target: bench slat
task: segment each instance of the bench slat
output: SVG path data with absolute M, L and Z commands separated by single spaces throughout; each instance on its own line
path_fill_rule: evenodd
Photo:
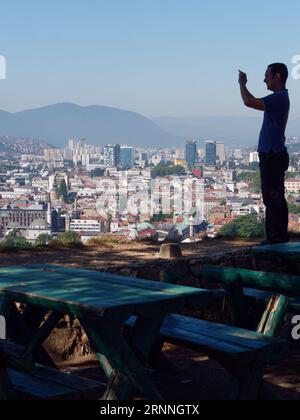
M 41 379 L 44 379 L 53 383 L 64 386 L 80 393 L 81 399 L 86 400 L 95 400 L 100 398 L 104 391 L 105 385 L 100 383 L 100 382 L 85 378 L 72 374 L 65 373 L 46 367 L 38 365 L 34 376 Z
M 221 339 L 229 343 L 237 345 L 246 349 L 260 349 L 273 344 L 273 340 L 260 334 L 256 333 L 252 331 L 234 327 L 227 325 L 210 322 L 173 314 L 168 316 L 166 321 L 163 325 L 161 332 L 164 333 L 165 329 L 179 328 L 188 332 L 195 332 L 213 338 Z
M 14 387 L 21 398 L 30 399 L 72 399 L 95 400 L 101 397 L 105 387 L 100 382 L 70 374 L 64 373 L 58 370 L 36 364 L 30 372 L 27 371 L 22 362 L 22 356 L 24 353 L 25 347 L 1 340 L 0 343 L 0 359 L 7 369 L 9 376 Z
M 286 346 L 286 341 L 267 337 L 251 331 L 229 326 L 173 314 L 167 316 L 160 331 L 160 338 L 169 343 L 180 345 L 196 350 L 201 351 L 209 355 L 219 356 L 233 358 L 245 363 L 258 358 L 265 359 L 271 358 L 273 350 L 279 351 Z M 136 318 L 132 317 L 124 324 L 131 327 L 134 325 Z
M 81 398 L 79 392 L 55 383 L 42 379 L 20 372 L 14 370 L 8 369 L 8 373 L 14 388 L 21 399 L 60 400 L 77 400 Z

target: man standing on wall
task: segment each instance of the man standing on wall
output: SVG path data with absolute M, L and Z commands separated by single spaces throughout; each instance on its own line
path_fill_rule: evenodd
M 262 245 L 268 245 L 278 243 L 284 243 L 289 241 L 288 228 L 288 206 L 285 197 L 285 189 L 284 182 L 285 172 L 289 166 L 289 157 L 285 143 L 286 138 L 285 133 L 289 115 L 290 105 L 289 94 L 286 88 L 286 84 L 288 77 L 288 70 L 286 65 L 281 63 L 274 63 L 269 65 L 265 74 L 265 82 L 268 89 L 274 93 L 261 99 L 254 97 L 247 88 L 247 75 L 240 71 L 239 74 L 239 82 L 243 101 L 246 106 L 257 110 L 264 111 L 264 120 L 260 135 L 258 150 L 260 161 L 260 167 L 263 199 L 266 207 L 266 230 L 267 240 L 262 243 Z

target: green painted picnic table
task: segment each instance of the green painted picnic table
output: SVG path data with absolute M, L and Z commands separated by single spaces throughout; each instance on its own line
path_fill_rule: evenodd
M 274 259 L 281 258 L 286 260 L 295 261 L 300 261 L 300 242 L 290 242 L 292 243 L 278 244 L 263 246 L 258 246 L 250 248 L 249 250 L 251 254 L 265 258 Z
M 208 304 L 212 298 L 212 293 L 205 290 L 144 280 L 88 270 L 48 265 L 30 265 L 0 268 L 0 314 L 7 316 L 12 313 L 11 306 L 16 302 L 23 303 L 41 309 L 47 313 L 47 321 L 37 326 L 36 333 L 28 345 L 24 359 L 32 360 L 34 353 L 51 333 L 61 318 L 67 314 L 78 317 L 88 337 L 108 380 L 108 386 L 102 399 L 131 399 L 137 392 L 144 397 L 151 399 L 162 399 L 144 367 L 157 341 L 160 329 L 166 315 L 171 312 L 177 312 L 186 307 L 196 307 Z M 122 324 L 133 315 L 138 318 L 130 337 L 126 339 L 122 333 Z

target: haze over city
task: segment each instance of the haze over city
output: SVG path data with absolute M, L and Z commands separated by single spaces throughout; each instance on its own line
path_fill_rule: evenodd
M 12 112 L 63 102 L 70 102 L 80 105 L 104 105 L 137 112 L 150 118 L 163 116 L 180 117 L 203 116 L 256 116 L 256 112 L 242 108 L 237 83 L 238 69 L 248 72 L 250 86 L 257 96 L 261 97 L 267 94 L 263 80 L 266 66 L 273 61 L 284 61 L 292 71 L 292 57 L 300 53 L 298 21 L 300 6 L 296 0 L 285 2 L 284 14 L 271 12 L 271 2 L 251 1 L 251 8 L 236 0 L 205 3 L 197 1 L 165 0 L 138 1 L 134 0 L 89 1 L 88 6 L 80 0 L 43 2 L 32 0 L 24 2 L 13 0 L 1 5 L 1 35 L 0 52 L 7 60 L 7 79 L 0 81 L 0 109 Z M 291 118 L 300 117 L 300 81 L 290 78 L 289 85 L 292 104 Z

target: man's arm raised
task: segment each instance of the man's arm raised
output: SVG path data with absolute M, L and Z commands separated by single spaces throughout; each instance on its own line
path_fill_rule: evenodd
M 241 95 L 244 103 L 247 107 L 262 111 L 265 111 L 265 106 L 263 100 L 255 97 L 250 93 L 246 86 L 247 84 L 247 76 L 244 72 L 240 71 L 239 72 L 239 82 L 241 91 Z

